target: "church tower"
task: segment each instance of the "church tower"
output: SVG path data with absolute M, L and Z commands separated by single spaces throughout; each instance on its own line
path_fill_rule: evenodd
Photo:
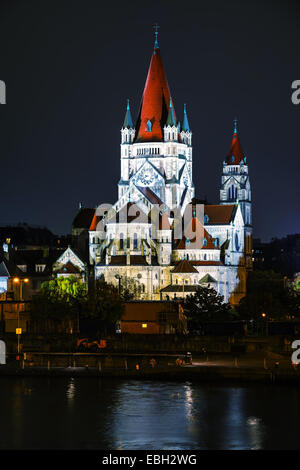
M 245 251 L 244 249 L 246 267 L 251 269 L 252 265 L 252 218 L 251 195 L 251 189 L 246 156 L 245 156 L 240 143 L 237 127 L 237 119 L 235 119 L 234 124 L 233 137 L 229 153 L 223 164 L 222 182 L 220 192 L 220 205 L 238 204 L 240 206 L 244 223 L 244 235 Z
M 129 104 L 129 100 L 127 100 L 127 107 L 123 125 L 121 131 L 121 177 L 118 186 L 118 197 L 121 198 L 124 193 L 128 188 L 129 180 L 129 172 L 130 170 L 129 163 L 132 152 L 132 146 L 135 136 L 135 129 L 133 123 Z
M 244 154 L 239 139 L 237 128 L 237 121 L 235 118 L 234 123 L 234 128 L 232 141 L 229 153 L 223 164 L 222 182 L 220 192 L 220 204 L 230 204 L 239 203 L 240 205 L 245 224 L 251 226 L 252 224 L 251 201 L 251 190 L 246 156 Z
M 177 119 L 174 105 L 161 57 L 158 41 L 158 34 L 156 30 L 154 47 L 149 67 L 137 120 L 134 126 L 128 100 L 126 113 L 121 132 L 121 176 L 118 186 L 118 201 L 115 205 L 115 209 L 118 210 L 129 202 L 137 202 L 143 210 L 150 209 L 154 203 L 165 206 L 169 215 L 174 208 L 179 209 L 182 215 L 186 207 L 194 196 L 194 186 L 192 180 L 192 135 L 187 116 L 186 106 L 184 106 L 184 112 L 182 129 Z

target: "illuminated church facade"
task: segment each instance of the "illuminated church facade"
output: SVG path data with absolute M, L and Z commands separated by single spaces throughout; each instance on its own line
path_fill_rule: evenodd
M 236 120 L 234 126 L 232 142 L 228 155 L 223 163 L 219 204 L 210 205 L 196 199 L 193 178 L 193 159 L 192 134 L 186 107 L 184 104 L 182 124 L 178 122 L 162 61 L 156 33 L 156 37 L 137 121 L 134 125 L 128 101 L 124 122 L 121 131 L 121 173 L 118 185 L 118 199 L 113 206 L 99 206 L 96 210 L 89 229 L 89 259 L 96 279 L 102 278 L 122 289 L 131 281 L 138 299 L 153 300 L 178 298 L 194 293 L 198 286 L 211 286 L 227 300 L 236 305 L 245 294 L 247 272 L 252 266 L 252 232 L 251 193 L 247 161 L 240 144 Z

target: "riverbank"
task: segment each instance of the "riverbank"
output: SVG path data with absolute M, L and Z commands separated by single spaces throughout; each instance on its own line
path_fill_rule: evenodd
M 101 370 L 95 367 L 53 367 L 49 368 L 45 367 L 23 367 L 20 365 L 8 365 L 0 367 L 0 376 L 25 377 L 88 377 L 134 379 L 149 379 L 169 381 L 217 382 L 259 383 L 286 384 L 300 384 L 300 370 L 296 370 L 292 368 L 265 369 L 261 367 L 237 366 L 224 366 L 204 364 L 178 366 L 160 367 L 133 369 L 128 370 L 115 368 L 108 368 Z

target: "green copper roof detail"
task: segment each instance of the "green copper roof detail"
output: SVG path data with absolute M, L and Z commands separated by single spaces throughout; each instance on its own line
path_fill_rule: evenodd
M 186 132 L 190 132 L 190 129 L 187 115 L 186 108 L 186 104 L 184 104 L 184 116 L 182 128 L 182 131 Z
M 176 126 L 176 123 L 174 113 L 172 102 L 172 99 L 170 99 L 170 103 L 168 116 L 166 124 L 168 126 L 172 126 L 170 127 Z
M 123 128 L 134 128 L 131 114 L 130 109 L 129 103 L 129 99 L 127 99 L 127 106 L 126 113 L 124 121 Z

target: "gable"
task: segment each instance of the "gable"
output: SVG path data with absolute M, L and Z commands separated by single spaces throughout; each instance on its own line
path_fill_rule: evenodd
M 158 169 L 147 160 L 146 160 L 132 177 L 131 180 L 136 186 L 145 187 L 147 187 L 156 184 L 160 182 L 162 183 L 164 182 L 164 178 L 161 174 Z
M 55 265 L 65 265 L 69 262 L 80 269 L 83 270 L 85 266 L 83 262 L 81 260 L 78 255 L 76 255 L 74 251 L 69 247 L 62 253 L 62 254 L 55 263 Z

